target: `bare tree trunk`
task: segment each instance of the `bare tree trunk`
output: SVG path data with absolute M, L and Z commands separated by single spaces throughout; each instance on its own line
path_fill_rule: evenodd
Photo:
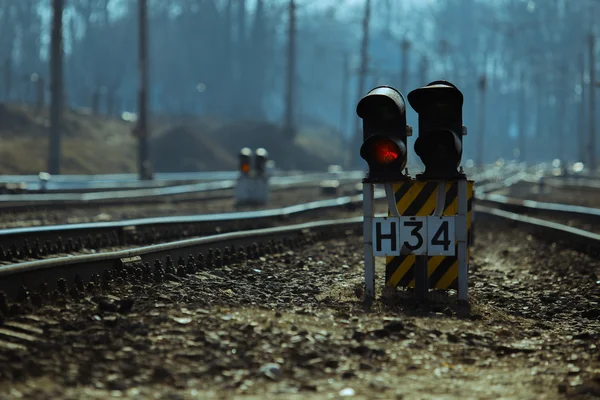
M 343 70 L 342 79 L 341 106 L 341 114 L 340 125 L 339 129 L 342 136 L 344 136 L 346 128 L 347 121 L 348 107 L 348 90 L 350 74 L 350 65 L 349 56 L 348 52 L 344 52 L 343 57 L 343 61 L 342 72 Z
M 50 117 L 50 140 L 48 164 L 48 170 L 50 174 L 60 174 L 61 142 L 61 125 L 63 102 L 63 92 L 62 59 L 63 57 L 62 32 L 63 0 L 53 0 L 53 10 L 51 40 L 51 83 L 52 97 Z
M 485 53 L 483 60 L 483 73 L 479 78 L 478 84 L 479 94 L 478 109 L 477 107 L 478 126 L 476 146 L 476 156 L 475 160 L 477 167 L 483 167 L 485 161 L 484 152 L 485 146 L 484 142 L 485 136 L 485 118 L 486 104 L 485 106 L 486 90 L 488 85 L 487 78 L 488 73 L 487 70 L 487 53 Z
M 109 89 L 106 95 L 106 112 L 108 116 L 114 116 L 114 102 L 115 104 L 114 97 L 114 91 L 111 89 Z
M 138 164 L 139 180 L 145 180 L 152 179 L 152 175 L 148 149 L 148 138 L 149 134 L 148 129 L 147 99 L 148 77 L 148 60 L 147 53 L 148 49 L 147 42 L 148 37 L 147 20 L 147 0 L 138 0 L 139 26 L 139 75 L 138 110 L 137 133 L 139 141 L 139 151 Z
M 427 56 L 425 55 L 421 55 L 421 58 L 419 66 L 419 79 L 420 81 L 418 85 L 419 87 L 422 86 L 426 85 L 428 82 L 428 63 Z
M 527 94 L 524 68 L 522 65 L 519 70 L 518 80 L 519 84 L 517 92 L 519 97 L 517 102 L 518 108 L 518 138 L 519 158 L 521 162 L 526 162 L 526 147 L 527 145 L 526 130 L 527 103 Z
M 581 53 L 579 58 L 580 68 L 580 81 L 581 89 L 579 105 L 579 115 L 578 138 L 578 157 L 581 162 L 586 162 L 586 149 L 585 136 L 586 126 L 585 122 L 586 118 L 586 104 L 585 65 L 585 58 L 583 53 Z
M 358 74 L 357 103 L 364 96 L 366 76 L 368 71 L 368 57 L 369 35 L 369 28 L 371 16 L 371 0 L 366 0 L 362 28 L 362 38 L 360 52 L 361 61 Z M 358 150 L 362 141 L 362 136 L 360 130 L 360 119 L 356 116 L 354 117 L 355 125 L 352 133 L 353 143 L 351 150 L 351 154 L 352 166 L 357 166 L 360 162 L 360 155 Z
M 98 87 L 96 86 L 93 91 L 92 95 L 92 99 L 91 103 L 92 107 L 92 115 L 97 116 L 99 112 L 99 102 L 100 92 Z
M 408 54 L 411 46 L 411 42 L 406 38 L 401 42 L 402 62 L 401 71 L 400 88 L 401 92 L 409 90 L 410 86 L 410 82 L 408 80 L 408 71 L 409 65 Z
M 295 8 L 296 10 L 295 0 L 289 0 L 289 7 L 288 39 L 287 52 L 287 66 L 286 79 L 284 127 L 286 136 L 291 144 L 294 142 L 296 134 L 294 119 L 295 93 L 296 58 L 296 19 Z
M 596 165 L 596 129 L 595 125 L 596 103 L 595 99 L 596 83 L 596 68 L 595 53 L 596 47 L 594 34 L 591 34 L 589 38 L 589 60 L 590 70 L 589 74 L 590 78 L 589 95 L 588 93 L 589 101 L 589 127 L 588 148 L 589 154 L 588 158 L 590 170 L 595 173 Z
M 12 96 L 12 62 L 11 57 L 7 58 L 5 62 L 4 75 L 4 85 L 5 93 L 4 95 L 6 103 L 10 101 Z
M 36 110 L 38 114 L 42 111 L 44 106 L 45 100 L 45 81 L 43 77 L 38 75 L 36 82 L 35 80 L 36 88 Z

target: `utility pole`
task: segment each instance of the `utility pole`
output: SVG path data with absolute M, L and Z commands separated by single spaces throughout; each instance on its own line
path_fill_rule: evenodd
M 406 38 L 401 42 L 402 59 L 401 72 L 401 80 L 400 84 L 401 89 L 406 90 L 410 87 L 408 80 L 408 67 L 409 63 L 408 56 L 409 50 L 411 46 L 411 42 Z
M 477 144 L 477 154 L 476 156 L 477 164 L 480 168 L 484 166 L 484 140 L 485 118 L 485 95 L 487 82 L 486 81 L 486 75 L 485 73 L 481 76 L 480 76 L 478 84 L 480 97 L 479 101 L 478 114 L 478 121 Z
M 286 90 L 285 93 L 285 118 L 284 125 L 285 133 L 292 144 L 295 138 L 296 132 L 294 124 L 295 77 L 296 59 L 296 6 L 294 0 L 290 0 L 288 10 L 289 14 L 288 33 L 287 60 Z
M 450 48 L 450 46 L 449 42 L 442 38 L 439 42 L 439 52 L 441 55 L 441 63 L 443 67 L 443 74 L 445 78 L 448 74 L 447 56 L 449 52 Z
M 536 90 L 536 124 L 535 128 L 534 133 L 536 137 L 536 141 L 542 142 L 546 139 L 543 135 L 543 133 L 546 128 L 546 118 L 544 118 L 546 110 L 546 96 L 547 94 L 545 90 L 546 88 L 542 80 L 543 72 L 541 71 L 537 71 L 534 79 L 534 83 Z
M 518 129 L 519 133 L 518 140 L 519 154 L 519 158 L 521 162 L 526 162 L 526 141 L 527 143 L 526 134 L 526 117 L 527 93 L 525 75 L 524 71 L 526 67 L 522 66 L 519 70 L 519 86 L 517 92 L 519 94 L 518 115 Z
M 580 81 L 581 89 L 580 98 L 578 136 L 578 157 L 580 162 L 586 162 L 585 124 L 585 119 L 586 115 L 585 110 L 585 91 L 585 58 L 584 53 L 579 54 L 580 77 Z
M 564 84 L 559 78 L 555 79 L 556 85 L 556 96 L 557 100 L 555 104 L 557 121 L 556 120 L 557 134 L 557 141 L 556 158 L 560 159 L 564 162 L 568 161 L 567 160 L 568 153 L 565 148 L 564 138 L 565 128 L 564 130 L 565 124 L 566 106 L 566 97 L 564 88 Z M 566 73 L 566 67 L 562 67 L 561 70 Z
M 426 55 L 421 55 L 421 58 L 419 66 L 419 86 L 423 86 L 427 84 L 428 68 L 428 61 Z
M 138 164 L 139 180 L 152 180 L 152 174 L 148 151 L 148 135 L 149 137 L 147 105 L 148 73 L 147 34 L 148 36 L 147 23 L 147 0 L 138 0 L 139 34 L 139 58 L 138 62 L 139 72 L 138 105 L 138 116 L 136 132 L 139 142 Z
M 369 27 L 371 15 L 371 0 L 366 0 L 365 9 L 362 27 L 363 33 L 361 44 L 360 53 L 361 58 L 358 77 L 357 98 L 358 96 L 357 103 L 364 94 L 366 77 L 368 70 L 368 55 L 369 33 Z M 359 152 L 357 151 L 358 145 L 363 141 L 360 132 L 360 123 L 359 118 L 355 116 L 355 124 L 354 131 L 352 132 L 354 140 L 350 141 L 353 143 L 352 156 L 352 166 L 357 166 L 359 163 Z
M 62 69 L 63 65 L 62 24 L 62 20 L 64 5 L 63 0 L 53 0 L 53 12 L 52 21 L 50 58 L 51 82 L 51 99 L 50 122 L 50 134 L 48 164 L 48 172 L 55 175 L 60 174 L 61 142 L 61 125 L 63 102 L 63 73 Z
M 589 157 L 589 164 L 590 172 L 594 173 L 596 168 L 596 150 L 595 137 L 596 133 L 595 120 L 596 105 L 595 100 L 596 75 L 595 71 L 596 67 L 595 62 L 595 38 L 592 32 L 589 37 L 589 45 L 590 79 L 589 102 L 589 141 L 588 145 Z
M 350 61 L 349 56 L 347 51 L 343 53 L 343 74 L 342 81 L 341 104 L 341 109 L 340 132 L 343 136 L 346 128 L 348 109 L 348 87 L 350 72 Z
M 12 72 L 12 62 L 10 56 L 5 60 L 4 69 L 4 92 L 5 102 L 10 102 L 11 98 L 11 94 Z

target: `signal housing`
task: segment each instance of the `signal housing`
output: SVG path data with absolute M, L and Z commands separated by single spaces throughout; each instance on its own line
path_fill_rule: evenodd
M 407 136 L 411 135 L 411 130 L 406 123 L 406 108 L 404 98 L 401 93 L 391 86 L 379 86 L 368 92 L 360 101 L 357 106 L 357 114 L 363 121 L 363 143 L 360 150 L 360 155 L 369 164 L 369 172 L 364 182 L 390 182 L 408 179 L 404 172 L 407 161 Z
M 434 81 L 424 87 L 414 90 L 407 95 L 410 106 L 418 113 L 418 137 L 414 146 L 416 154 L 420 157 L 425 167 L 425 172 L 416 178 L 435 179 L 452 179 L 464 177 L 458 170 L 462 155 L 462 136 L 467 132 L 462 123 L 463 94 L 452 83 L 445 81 Z
M 249 175 L 251 168 L 251 163 L 252 151 L 250 148 L 246 147 L 241 149 L 239 156 L 240 165 L 239 168 L 241 173 L 245 175 Z
M 255 170 L 257 175 L 260 176 L 264 176 L 266 171 L 266 166 L 268 159 L 268 152 L 263 148 L 258 148 L 255 152 Z

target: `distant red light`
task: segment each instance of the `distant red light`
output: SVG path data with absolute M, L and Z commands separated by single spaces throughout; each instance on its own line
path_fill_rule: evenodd
M 373 148 L 373 151 L 375 159 L 379 164 L 389 164 L 395 161 L 399 156 L 400 150 L 396 144 L 392 142 L 386 141 L 382 141 L 375 144 Z

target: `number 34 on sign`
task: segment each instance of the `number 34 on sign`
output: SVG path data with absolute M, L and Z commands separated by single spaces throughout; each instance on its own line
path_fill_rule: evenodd
M 426 255 L 455 256 L 456 239 L 455 234 L 455 217 L 437 216 L 408 216 L 404 217 L 373 217 L 373 232 L 372 239 L 374 256 L 391 256 L 403 254 Z

